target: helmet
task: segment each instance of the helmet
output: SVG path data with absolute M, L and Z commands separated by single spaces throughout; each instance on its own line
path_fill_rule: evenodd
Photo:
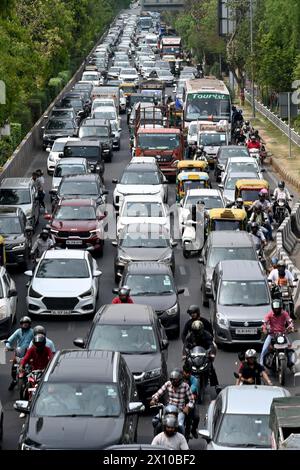
M 177 416 L 179 412 L 178 408 L 175 405 L 169 404 L 165 407 L 164 411 L 164 415 L 175 415 Z
M 199 314 L 200 316 L 200 309 L 198 305 L 190 305 L 188 308 L 187 313 L 191 316 L 193 314 Z
M 253 358 L 255 359 L 257 358 L 257 354 L 255 349 L 248 349 L 245 353 L 245 359 Z
M 274 299 L 272 302 L 272 308 L 273 312 L 275 310 L 280 310 L 281 312 L 282 306 L 282 300 L 280 299 Z
M 40 237 L 45 240 L 49 237 L 49 230 L 48 230 L 44 228 L 41 232 Z
M 200 151 L 203 151 L 204 149 L 204 145 L 200 145 L 199 148 Z
M 263 209 L 263 205 L 259 202 L 257 202 L 254 207 L 254 210 L 257 211 L 257 210 L 262 211 Z
M 25 323 L 29 323 L 27 324 L 31 325 L 31 318 L 28 316 L 24 316 L 22 317 L 21 317 L 20 321 L 20 325 L 24 324 Z
M 271 263 L 273 266 L 277 266 L 278 265 L 278 261 L 279 261 L 277 257 L 272 257 L 271 262 Z
M 255 130 L 254 133 L 255 136 L 258 136 L 259 135 L 259 131 L 257 130 Z
M 118 295 L 124 297 L 128 297 L 130 293 L 130 289 L 131 290 L 128 286 L 122 286 L 119 290 Z
M 241 129 L 240 128 L 236 128 L 236 132 L 239 133 L 241 132 Z
M 256 136 L 255 135 L 251 135 L 250 139 L 253 141 L 257 140 L 256 139 Z
M 250 125 L 250 121 L 245 121 L 245 125 L 248 126 Z
M 284 181 L 280 181 L 278 182 L 278 186 L 280 189 L 284 189 L 285 187 L 285 182 Z
M 193 322 L 191 326 L 192 331 L 193 331 L 197 332 L 202 333 L 204 329 L 204 326 L 202 322 L 203 321 L 197 320 Z
M 169 378 L 172 384 L 180 385 L 181 381 L 182 383 L 183 378 L 182 371 L 181 373 L 180 369 L 176 369 L 172 370 L 169 376 Z
M 168 427 L 177 429 L 178 425 L 178 422 L 177 417 L 176 417 L 172 415 L 168 415 L 163 419 L 163 423 L 164 427 Z
M 267 189 L 264 188 L 260 190 L 259 195 L 260 196 L 267 196 L 268 192 Z
M 237 198 L 236 201 L 236 205 L 243 206 L 243 199 L 241 198 Z
M 34 336 L 33 340 L 33 344 L 38 348 L 42 347 L 46 345 L 46 339 L 45 335 L 42 334 L 38 334 Z
M 280 260 L 277 264 L 278 273 L 282 275 L 284 275 L 286 270 L 286 266 L 284 261 Z
M 38 334 L 42 334 L 42 335 L 46 336 L 46 330 L 42 325 L 38 325 L 34 327 L 33 332 L 34 336 Z

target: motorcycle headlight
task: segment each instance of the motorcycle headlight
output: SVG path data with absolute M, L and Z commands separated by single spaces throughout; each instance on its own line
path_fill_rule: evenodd
M 285 342 L 285 338 L 282 336 L 278 336 L 277 341 L 278 344 L 283 344 Z
M 174 315 L 178 313 L 178 306 L 177 302 L 174 306 L 169 309 L 166 310 L 167 315 Z
M 219 312 L 216 315 L 217 324 L 222 327 L 229 327 L 229 322 L 227 317 L 223 314 Z
M 159 376 L 161 375 L 161 368 L 157 368 L 146 372 L 145 371 L 144 380 L 148 380 Z
M 19 243 L 19 244 L 12 247 L 12 250 L 17 250 L 24 249 L 25 247 L 25 242 L 21 243 Z
M 78 297 L 82 298 L 91 297 L 93 294 L 92 289 L 89 289 L 89 290 L 85 292 Z

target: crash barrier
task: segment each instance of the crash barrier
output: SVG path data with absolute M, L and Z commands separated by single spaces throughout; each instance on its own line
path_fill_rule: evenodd
M 10 158 L 6 162 L 0 175 L 0 181 L 7 177 L 20 177 L 24 175 L 24 171 L 28 169 L 32 162 L 33 153 L 37 148 L 41 148 L 42 140 L 42 128 L 45 122 L 44 115 L 49 115 L 56 102 L 67 92 L 73 87 L 76 82 L 80 80 L 82 74 L 88 59 L 83 62 L 70 80 L 59 94 L 28 133 L 15 150 Z M 87 57 L 89 58 L 106 34 L 106 30 L 99 39 Z
M 256 99 L 255 100 L 256 110 L 262 114 L 266 118 L 276 127 L 287 136 L 289 136 L 289 126 L 279 116 L 274 113 L 266 106 Z M 292 142 L 298 146 L 300 146 L 300 135 L 291 127 L 290 134 Z M 252 103 L 252 95 L 249 91 L 245 91 L 245 98 L 247 102 Z

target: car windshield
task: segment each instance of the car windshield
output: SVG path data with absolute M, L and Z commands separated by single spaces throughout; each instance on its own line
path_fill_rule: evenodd
M 36 278 L 51 279 L 70 279 L 89 278 L 90 274 L 86 260 L 82 259 L 69 259 L 66 258 L 62 259 L 43 259 L 39 265 L 38 270 L 36 274 Z
M 157 274 L 146 275 L 132 274 L 134 275 L 128 274 L 125 281 L 124 285 L 129 286 L 131 290 L 131 296 L 137 296 L 150 295 L 154 296 L 165 295 L 169 295 L 174 294 L 175 290 L 174 284 L 172 279 L 169 275 Z
M 135 75 L 136 77 L 137 73 L 136 70 L 132 68 L 124 68 L 126 69 L 121 69 L 120 75 L 124 74 L 129 75 Z
M 228 231 L 235 231 L 240 230 L 240 221 L 238 220 L 229 220 L 223 219 L 221 220 L 213 220 L 213 226 L 215 231 L 225 230 Z
M 238 157 L 249 157 L 249 153 L 246 147 L 239 146 L 238 148 L 232 147 L 224 148 L 222 149 L 220 155 L 222 159 L 223 157 L 226 159 L 237 156 Z
M 99 126 L 81 126 L 79 130 L 79 138 L 88 137 L 99 137 L 99 138 L 108 136 L 107 129 Z M 96 115 L 93 116 L 96 118 Z
M 123 325 L 107 325 L 97 324 L 93 332 L 89 345 L 89 349 L 98 350 L 96 349 L 118 351 L 125 354 L 149 354 L 157 352 L 157 347 L 155 335 L 152 326 L 136 325 L 125 324 Z
M 254 447 L 271 447 L 271 431 L 269 427 L 269 415 L 261 415 L 245 414 L 241 415 L 237 414 L 224 414 L 221 423 L 216 440 L 217 445 L 221 446 L 249 448 Z
M 55 219 L 58 220 L 96 220 L 96 215 L 95 208 L 90 206 L 60 206 L 55 215 Z
M 186 199 L 184 206 L 188 206 L 195 205 L 198 203 L 204 203 L 206 209 L 223 208 L 224 206 L 222 199 L 218 196 L 188 196 Z
M 22 205 L 29 204 L 31 203 L 30 190 L 28 189 L 1 189 L 0 187 L 0 205 Z
M 153 234 L 149 233 L 143 233 L 138 232 L 134 233 L 126 233 L 120 241 L 120 245 L 124 248 L 165 248 L 170 246 L 170 242 L 164 235 L 160 235 L 154 232 Z
M 178 148 L 180 144 L 179 135 L 175 134 L 166 134 L 160 133 L 156 134 L 152 133 L 147 134 L 143 133 L 144 134 L 139 134 L 138 139 L 138 146 L 143 149 L 171 150 Z
M 60 186 L 59 193 L 62 196 L 68 195 L 69 196 L 77 196 L 82 195 L 91 196 L 95 196 L 99 194 L 99 190 L 98 186 L 95 182 L 91 181 L 63 181 Z
M 249 306 L 268 305 L 270 302 L 266 284 L 264 281 L 223 281 L 220 286 L 219 299 L 219 304 L 226 306 L 226 305 L 231 306 Z
M 68 120 L 64 120 L 54 119 L 56 120 L 51 120 L 48 122 L 47 129 L 51 130 L 54 129 L 73 129 L 73 127 L 74 127 L 72 122 Z
M 56 140 L 57 141 L 54 141 L 53 145 L 51 150 L 57 152 L 63 152 L 65 146 L 65 142 L 60 142 Z
M 158 69 L 157 71 L 160 76 L 167 76 L 173 78 L 173 76 L 170 71 L 163 69 Z
M 93 115 L 95 119 L 104 119 L 113 120 L 117 120 L 116 112 L 114 110 L 108 111 L 104 111 L 103 108 L 99 107 L 101 108 L 95 108 Z
M 213 268 L 221 261 L 230 260 L 256 260 L 256 254 L 254 248 L 248 247 L 232 247 L 228 248 L 224 247 L 212 247 L 209 252 L 207 259 L 207 266 Z
M 66 383 L 58 382 L 54 383 L 44 382 L 39 392 L 39 395 L 34 408 L 34 415 L 42 417 L 46 416 L 53 417 L 57 416 L 64 417 L 82 417 L 86 416 L 93 417 L 116 417 L 120 415 L 121 411 L 121 405 L 117 385 L 113 383 L 94 383 L 90 382 L 86 383 L 81 382 L 73 383 L 70 382 Z
M 99 147 L 97 146 L 87 146 L 89 147 L 83 146 L 73 146 L 75 147 L 70 146 L 66 146 L 64 150 L 64 156 L 67 157 L 87 157 L 85 158 L 94 157 L 98 157 L 99 155 Z
M 161 184 L 161 183 L 158 172 L 154 171 L 141 172 L 135 171 L 125 171 L 123 174 L 120 182 L 121 184 L 130 185 L 134 184 L 135 185 L 154 185 Z
M 188 180 L 183 182 L 184 190 L 185 194 L 188 190 L 205 188 L 207 187 L 207 181 L 205 180 Z
M 124 204 L 124 208 L 122 212 L 122 217 L 164 217 L 163 205 L 159 201 L 158 203 L 154 202 L 128 202 Z
M 225 184 L 224 189 L 230 190 L 234 190 L 235 188 L 236 182 L 242 177 L 238 176 L 240 177 L 228 177 Z
M 245 201 L 253 202 L 259 199 L 259 193 L 261 189 L 257 189 L 255 190 L 242 190 L 240 194 L 240 197 Z
M 56 166 L 54 173 L 54 177 L 60 177 L 74 175 L 86 174 L 86 168 L 84 165 L 76 164 L 61 164 Z
M 141 90 L 141 94 L 148 98 L 147 101 L 150 101 L 150 98 L 156 99 L 159 101 L 161 101 L 162 97 L 162 90 L 154 89 L 143 89 L 145 90 Z
M 56 110 L 54 109 L 51 114 L 52 114 L 53 117 L 69 118 L 72 119 L 73 117 L 73 112 L 66 109 L 62 110 Z
M 187 95 L 186 106 L 186 119 L 192 120 L 203 119 L 208 119 L 212 116 L 215 118 L 230 119 L 230 99 L 229 95 L 224 94 L 220 93 L 214 93 L 200 92 L 196 93 L 192 92 Z M 181 78 L 184 76 L 190 74 L 181 74 Z
M 0 233 L 5 236 L 8 235 L 13 234 L 17 235 L 22 233 L 22 229 L 19 218 L 17 217 L 0 217 Z
M 88 81 L 99 81 L 99 77 L 98 74 L 83 74 L 83 75 L 82 79 Z
M 220 146 L 225 145 L 227 144 L 226 139 L 226 134 L 224 133 L 219 133 L 211 134 L 207 133 L 209 134 L 200 134 L 199 139 L 199 141 L 200 145 L 209 146 Z
M 254 162 L 239 162 L 231 161 L 229 165 L 228 166 L 228 170 L 227 170 L 230 174 L 230 172 L 234 173 L 234 172 L 238 173 L 247 172 L 252 172 L 254 173 L 259 171 L 257 164 Z

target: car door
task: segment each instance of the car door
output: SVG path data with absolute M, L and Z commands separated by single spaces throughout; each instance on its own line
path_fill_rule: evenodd
M 134 415 L 127 414 L 127 413 L 131 399 L 131 389 L 127 371 L 126 368 L 126 364 L 121 359 L 120 363 L 119 380 L 119 384 L 123 403 L 124 421 L 122 437 L 122 443 L 127 444 L 134 442 L 134 436 L 135 428 L 134 424 L 135 418 L 134 420 Z M 137 402 L 137 396 L 135 400 Z
M 15 284 L 14 282 L 8 273 L 3 274 L 4 295 L 6 298 L 8 295 L 9 290 L 14 289 L 15 289 Z M 9 313 L 12 319 L 12 322 L 14 319 L 16 314 L 17 296 L 11 296 L 13 297 L 8 297 L 7 302 Z
M 212 282 L 212 301 L 210 302 L 211 308 L 210 307 L 211 322 L 213 325 L 215 318 L 215 316 L 217 312 L 217 296 L 218 292 L 219 278 L 218 272 L 219 271 L 215 270 L 213 275 Z

